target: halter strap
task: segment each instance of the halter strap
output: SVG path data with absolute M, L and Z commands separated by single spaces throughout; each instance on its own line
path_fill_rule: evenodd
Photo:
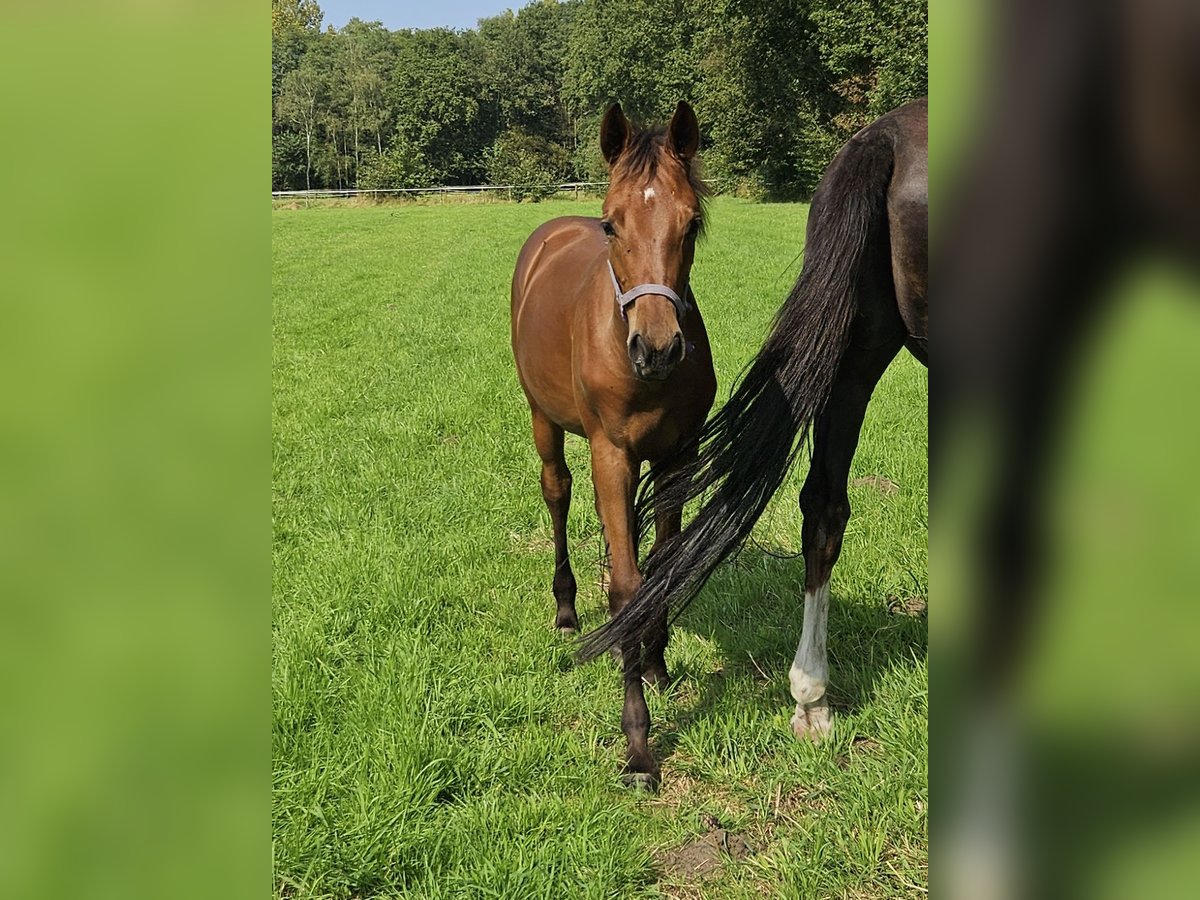
M 628 291 L 622 291 L 610 259 L 607 264 L 621 314 L 623 319 L 627 320 L 627 307 L 633 303 L 639 297 L 648 294 L 653 294 L 665 296 L 671 301 L 675 308 L 678 318 L 681 322 L 689 309 L 689 305 L 685 299 L 668 286 L 661 284 L 651 283 L 636 285 Z M 685 295 L 687 290 L 685 285 Z

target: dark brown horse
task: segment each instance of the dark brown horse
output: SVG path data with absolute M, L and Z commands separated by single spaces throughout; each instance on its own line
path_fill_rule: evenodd
M 642 586 L 614 619 L 584 639 L 583 658 L 591 658 L 611 646 L 629 647 L 641 636 L 656 632 L 669 610 L 678 613 L 696 594 L 717 566 L 742 543 L 782 482 L 811 428 L 813 460 L 801 494 L 803 552 L 806 566 L 803 629 L 789 678 L 797 709 L 791 723 L 797 736 L 822 737 L 832 725 L 825 695 L 828 674 L 825 645 L 830 579 L 850 513 L 846 483 L 868 401 L 886 366 L 904 346 L 927 365 L 927 104 L 923 99 L 892 111 L 854 136 L 831 163 L 811 202 L 804 266 L 765 343 L 726 404 L 677 458 L 664 460 L 650 472 L 639 496 L 639 521 L 703 495 L 708 497 L 694 520 L 678 536 L 658 544 L 645 565 Z M 626 653 L 626 668 L 638 663 Z
M 603 207 L 603 218 L 565 217 L 546 222 L 533 233 L 520 252 L 512 284 L 512 344 L 519 378 L 531 407 L 535 445 L 542 461 L 541 486 L 553 525 L 556 558 L 553 591 L 557 604 L 556 627 L 567 632 L 577 629 L 576 582 L 569 563 L 566 528 L 572 480 L 563 455 L 565 430 L 589 439 L 596 504 L 610 552 L 609 610 L 616 615 L 640 586 L 634 495 L 642 463 L 669 459 L 699 431 L 712 404 L 716 386 L 707 334 L 688 282 L 697 238 L 703 224 L 703 188 L 693 164 L 700 137 L 693 109 L 681 102 L 665 130 L 634 130 L 617 104 L 609 109 L 601 125 L 601 145 L 612 179 Z M 628 780 L 653 781 L 658 773 L 648 747 L 649 716 L 643 693 L 641 657 L 645 646 L 645 678 L 652 683 L 665 683 L 666 618 L 619 646 L 631 664 L 626 666 L 622 727 L 628 739 Z M 660 504 L 655 517 L 656 546 L 679 532 L 682 507 Z

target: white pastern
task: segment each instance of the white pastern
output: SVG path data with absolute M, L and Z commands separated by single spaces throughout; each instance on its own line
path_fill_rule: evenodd
M 828 580 L 814 591 L 805 593 L 802 633 L 790 672 L 791 692 L 800 709 L 821 699 L 825 693 L 828 676 L 828 665 L 826 653 L 827 622 L 830 590 Z

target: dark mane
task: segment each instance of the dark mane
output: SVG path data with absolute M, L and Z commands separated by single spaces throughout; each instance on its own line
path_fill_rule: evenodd
M 707 217 L 707 200 L 711 191 L 700 175 L 699 159 L 695 157 L 687 164 L 667 145 L 667 126 L 642 128 L 635 125 L 624 149 L 612 169 L 612 178 L 644 178 L 647 182 L 655 178 L 659 164 L 675 165 L 684 169 L 688 182 L 700 203 L 702 230 Z

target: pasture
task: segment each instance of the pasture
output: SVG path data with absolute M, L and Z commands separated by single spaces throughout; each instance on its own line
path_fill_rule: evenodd
M 553 550 L 525 400 L 516 381 L 509 344 L 508 291 L 515 255 L 532 228 L 558 214 L 598 214 L 598 200 L 557 200 L 534 204 L 487 203 L 273 210 L 273 611 L 273 890 L 279 897 L 796 897 L 894 897 L 922 895 L 927 881 L 927 682 L 924 601 L 927 591 L 926 371 L 905 353 L 891 365 L 872 401 L 851 476 L 853 514 L 833 581 L 828 635 L 835 736 L 821 747 L 794 740 L 787 672 L 800 632 L 803 582 L 800 537 L 796 498 L 806 466 L 798 466 L 740 555 L 716 575 L 674 630 L 666 658 L 677 683 L 665 694 L 650 693 L 652 747 L 662 763 L 663 791 L 654 796 L 621 788 L 620 677 L 610 660 L 575 667 L 572 643 L 553 631 Z M 807 206 L 713 199 L 709 235 L 698 247 L 692 281 L 712 339 L 721 404 L 735 375 L 753 354 L 799 269 Z M 569 530 L 584 630 L 602 623 L 606 606 L 597 584 L 600 544 L 584 441 L 567 435 L 567 458 L 575 479 Z

